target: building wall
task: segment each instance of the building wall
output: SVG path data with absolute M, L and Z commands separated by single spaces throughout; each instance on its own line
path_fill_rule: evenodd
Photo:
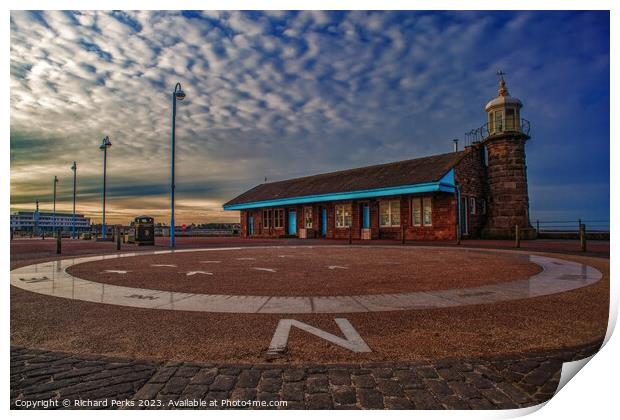
M 35 212 L 21 212 L 10 215 L 10 228 L 17 231 L 30 231 L 36 229 L 41 231 L 62 228 L 64 232 L 73 228 L 73 215 L 65 213 L 56 213 L 55 217 L 52 213 L 40 212 L 37 216 Z M 89 219 L 80 214 L 76 214 L 75 219 L 75 225 L 77 230 L 87 230 L 91 228 L 91 224 Z
M 481 143 L 475 143 L 465 148 L 470 152 L 455 166 L 455 181 L 460 188 L 461 198 L 461 224 L 466 222 L 462 219 L 467 216 L 468 232 L 467 237 L 479 237 L 481 232 L 487 221 L 488 213 L 488 194 L 487 171 L 485 162 L 484 147 Z M 470 203 L 473 196 L 475 203 L 475 212 L 472 213 Z M 467 214 L 465 214 L 465 209 L 464 200 L 467 200 Z
M 361 239 L 362 231 L 363 205 L 367 203 L 369 207 L 371 239 L 386 239 L 401 240 L 404 233 L 406 240 L 456 240 L 456 198 L 454 194 L 444 193 L 435 193 L 426 195 L 387 197 L 380 199 L 317 203 L 311 205 L 313 212 L 312 228 L 307 236 L 321 238 L 321 218 L 322 207 L 327 209 L 327 231 L 326 238 L 333 239 Z M 274 238 L 288 237 L 288 210 L 297 210 L 297 237 L 304 228 L 304 206 L 277 207 L 284 210 L 284 228 L 264 228 L 262 218 L 263 208 L 241 211 L 241 233 L 242 237 L 248 237 L 248 216 L 254 216 L 254 233 L 251 237 Z M 412 226 L 411 201 L 413 197 L 417 198 L 430 197 L 432 209 L 432 226 Z M 401 227 L 380 227 L 380 204 L 381 200 L 400 200 Z M 335 222 L 335 208 L 336 204 L 351 204 L 352 222 L 351 228 L 337 228 Z

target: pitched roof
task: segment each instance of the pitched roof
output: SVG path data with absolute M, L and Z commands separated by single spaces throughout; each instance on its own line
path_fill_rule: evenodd
M 466 155 L 466 150 L 414 159 L 339 171 L 274 182 L 261 184 L 249 190 L 226 203 L 224 206 L 288 198 L 376 189 L 437 182 Z

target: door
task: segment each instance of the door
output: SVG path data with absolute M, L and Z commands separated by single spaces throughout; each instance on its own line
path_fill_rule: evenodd
M 363 215 L 362 228 L 365 229 L 369 229 L 370 227 L 370 218 L 369 207 L 366 203 L 363 207 Z
M 248 236 L 253 236 L 254 232 L 253 216 L 249 216 L 248 219 Z
M 461 231 L 462 235 L 468 235 L 468 202 L 467 197 L 463 197 L 462 199 L 461 214 Z
M 326 237 L 327 233 L 327 209 L 325 208 L 322 209 L 321 222 L 321 233 L 323 237 Z
M 289 210 L 288 217 L 288 234 L 291 235 L 295 235 L 297 234 L 296 221 L 296 211 L 294 210 Z

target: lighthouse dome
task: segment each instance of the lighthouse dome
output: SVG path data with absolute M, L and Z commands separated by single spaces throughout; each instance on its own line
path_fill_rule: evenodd
M 514 97 L 508 96 L 498 96 L 487 103 L 485 107 L 485 111 L 489 111 L 491 109 L 499 106 L 503 107 L 507 105 L 512 106 L 522 107 L 522 102 L 518 99 Z
M 505 81 L 502 76 L 499 82 L 498 96 L 487 103 L 485 107 L 486 112 L 493 108 L 502 107 L 521 108 L 522 104 L 520 100 L 516 98 L 511 97 L 506 86 Z

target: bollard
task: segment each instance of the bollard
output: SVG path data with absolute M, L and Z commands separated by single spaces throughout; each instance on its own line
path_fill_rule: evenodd
M 579 234 L 581 251 L 585 253 L 587 249 L 586 232 L 586 228 L 585 224 L 580 224 L 579 229 Z
M 516 248 L 520 248 L 520 230 L 519 225 L 515 225 L 515 246 Z
M 116 245 L 116 250 L 119 251 L 121 250 L 121 233 L 119 227 L 116 227 L 115 231 Z
M 539 220 L 537 220 L 536 225 L 537 226 L 536 229 L 537 236 L 539 235 L 540 231 Z
M 61 241 L 62 233 L 61 229 L 58 229 L 56 240 L 56 252 L 57 254 L 61 254 Z
M 44 241 L 45 239 L 45 232 L 42 232 L 42 235 L 41 237 Z

